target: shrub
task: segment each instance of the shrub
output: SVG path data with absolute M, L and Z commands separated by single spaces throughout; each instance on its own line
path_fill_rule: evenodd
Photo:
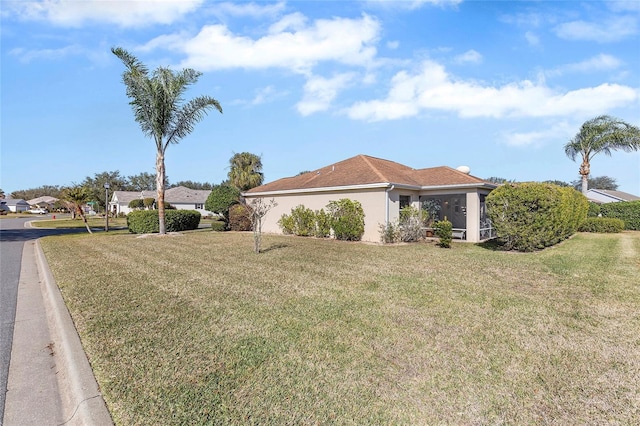
M 623 220 L 625 229 L 630 230 L 640 230 L 640 201 L 631 201 L 627 202 L 618 202 L 602 204 L 600 207 L 602 216 L 609 218 L 615 218 Z
M 315 236 L 319 238 L 326 238 L 330 236 L 331 230 L 331 219 L 330 215 L 326 213 L 324 209 L 319 209 L 321 210 L 315 212 Z
M 386 224 L 380 224 L 380 241 L 385 244 L 396 243 L 400 241 L 400 232 L 399 225 L 396 223 L 390 222 Z
M 128 203 L 128 207 L 132 209 L 141 209 L 144 207 L 143 200 L 141 199 L 133 199 Z
M 310 236 L 315 234 L 316 222 L 315 213 L 310 209 L 306 208 L 302 205 L 298 205 L 298 206 L 291 210 L 291 215 L 293 222 L 293 234 L 299 236 Z
M 509 250 L 529 251 L 553 245 L 575 233 L 579 225 L 586 217 L 588 206 L 586 198 L 572 188 L 563 188 L 552 184 L 530 183 L 505 184 L 492 191 L 487 198 L 487 210 L 499 240 L 504 243 L 504 247 Z
M 600 205 L 596 203 L 589 201 L 588 204 L 588 210 L 587 217 L 598 217 L 601 213 Z
M 228 223 L 229 221 L 229 211 L 231 206 L 238 203 L 240 194 L 238 189 L 226 183 L 214 186 L 205 203 L 205 209 L 212 212 L 223 216 L 224 221 Z
M 176 232 L 197 229 L 201 216 L 199 212 L 192 210 L 169 210 L 165 212 L 165 223 L 167 232 Z M 127 224 L 130 233 L 140 234 L 145 233 L 155 233 L 159 232 L 158 210 L 139 210 L 131 212 L 127 216 Z
M 620 219 L 613 218 L 595 217 L 589 217 L 583 221 L 580 227 L 579 226 L 579 231 L 583 232 L 604 233 L 616 233 L 620 232 L 624 229 L 625 223 Z
M 151 197 L 147 197 L 142 200 L 143 205 L 145 208 L 149 208 L 153 206 L 155 203 L 155 198 Z
M 441 221 L 436 221 L 433 225 L 435 235 L 439 238 L 439 245 L 444 248 L 450 248 L 453 237 L 452 223 L 445 218 L 445 219 Z
M 293 217 L 290 215 L 283 214 L 279 220 L 278 219 L 278 224 L 282 230 L 284 234 L 291 235 L 294 233 L 295 224 L 294 223 Z
M 357 201 L 344 198 L 337 201 L 332 201 L 327 205 L 327 209 L 331 218 L 331 227 L 333 230 L 335 238 L 339 240 L 356 241 L 360 240 L 364 232 L 364 219 L 365 215 L 361 204 Z
M 252 231 L 252 225 L 250 217 L 250 213 L 247 206 L 243 204 L 233 204 L 229 209 L 229 217 L 228 228 L 232 231 Z
M 400 240 L 404 242 L 415 242 L 421 240 L 424 236 L 422 228 L 423 222 L 420 211 L 416 208 L 412 206 L 405 206 L 400 212 L 399 226 Z

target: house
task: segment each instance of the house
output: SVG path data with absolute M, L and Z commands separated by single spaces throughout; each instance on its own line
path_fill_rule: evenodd
M 204 204 L 212 190 L 195 190 L 182 186 L 170 188 L 165 190 L 165 201 L 180 210 L 195 210 L 200 212 L 204 216 L 209 216 L 214 214 L 204 209 Z M 116 214 L 121 213 L 127 214 L 133 210 L 127 206 L 134 199 L 154 198 L 158 197 L 156 191 L 114 191 L 110 203 L 109 201 L 110 210 Z
M 605 203 L 625 201 L 635 201 L 640 200 L 640 197 L 627 193 L 620 191 L 597 189 L 588 189 L 586 194 L 589 201 L 591 201 L 600 204 Z
M 35 198 L 27 201 L 31 208 L 44 208 L 52 211 L 54 205 L 59 199 L 51 196 L 43 196 L 41 197 Z
M 471 175 L 467 166 L 457 169 L 442 167 L 415 169 L 395 162 L 364 155 L 358 155 L 311 172 L 292 177 L 280 179 L 246 191 L 242 194 L 248 202 L 255 198 L 274 199 L 278 204 L 264 217 L 263 228 L 265 232 L 278 233 L 282 232 L 277 222 L 283 214 L 290 214 L 292 209 L 301 204 L 315 211 L 323 208 L 331 201 L 347 198 L 360 202 L 365 213 L 365 224 L 364 241 L 380 241 L 380 225 L 397 221 L 402 208 L 409 205 L 425 209 L 438 220 L 445 217 L 452 222 L 455 237 L 474 242 L 485 240 L 495 236 L 486 211 L 485 197 L 498 186 Z
M 24 212 L 30 209 L 29 203 L 22 199 L 2 199 L 1 201 L 3 210 L 7 210 L 15 213 L 20 212 Z

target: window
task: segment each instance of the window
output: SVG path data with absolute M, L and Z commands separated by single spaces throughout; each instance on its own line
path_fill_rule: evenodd
M 202 209 L 204 208 L 203 204 L 200 204 L 196 203 L 195 205 L 195 209 Z
M 411 196 L 404 195 L 400 195 L 399 198 L 399 205 L 400 209 L 404 209 L 403 208 L 411 205 Z

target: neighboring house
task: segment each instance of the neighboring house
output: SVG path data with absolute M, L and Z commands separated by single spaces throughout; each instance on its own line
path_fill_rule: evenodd
M 22 212 L 26 211 L 30 209 L 29 203 L 22 199 L 3 199 L 2 202 L 3 208 L 4 208 L 12 212 Z
M 323 209 L 331 201 L 347 198 L 360 202 L 365 212 L 365 226 L 364 241 L 380 241 L 380 225 L 397 221 L 401 208 L 410 205 L 427 209 L 439 220 L 445 217 L 452 222 L 455 236 L 468 241 L 478 242 L 493 237 L 494 233 L 486 213 L 485 198 L 497 185 L 470 175 L 467 167 L 461 167 L 457 170 L 449 167 L 440 167 L 416 169 L 394 162 L 364 155 L 359 155 L 320 169 L 293 177 L 285 178 L 251 189 L 243 193 L 247 202 L 260 197 L 267 201 L 273 198 L 278 204 L 264 218 L 263 228 L 265 232 L 282 233 L 277 223 L 283 214 L 290 214 L 292 209 L 301 204 L 313 210 Z
M 204 204 L 212 190 L 195 190 L 181 186 L 170 188 L 165 190 L 165 201 L 180 210 L 196 210 L 204 216 L 209 216 L 214 214 L 204 209 Z M 132 211 L 128 206 L 131 201 L 135 199 L 153 198 L 155 199 L 157 195 L 156 191 L 144 191 L 140 192 L 128 191 L 113 191 L 112 198 L 109 203 L 111 211 L 117 214 L 121 212 L 127 214 Z
M 27 201 L 31 208 L 44 208 L 52 211 L 54 205 L 59 199 L 51 196 L 43 196 L 41 197 L 35 198 Z
M 599 204 L 605 203 L 625 201 L 635 201 L 640 200 L 640 197 L 627 193 L 620 191 L 597 189 L 588 189 L 587 194 L 588 200 Z

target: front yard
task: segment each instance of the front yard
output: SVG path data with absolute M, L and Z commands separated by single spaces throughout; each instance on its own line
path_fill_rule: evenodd
M 98 234 L 46 238 L 41 243 L 73 317 L 108 406 L 118 425 L 153 424 L 513 424 L 540 423 L 571 424 L 638 423 L 640 410 L 640 231 L 617 234 L 580 234 L 558 246 L 537 253 L 508 253 L 461 243 L 448 250 L 428 243 L 388 246 L 266 235 L 263 241 L 264 254 L 255 255 L 251 233 L 219 233 L 203 231 L 159 238 Z

